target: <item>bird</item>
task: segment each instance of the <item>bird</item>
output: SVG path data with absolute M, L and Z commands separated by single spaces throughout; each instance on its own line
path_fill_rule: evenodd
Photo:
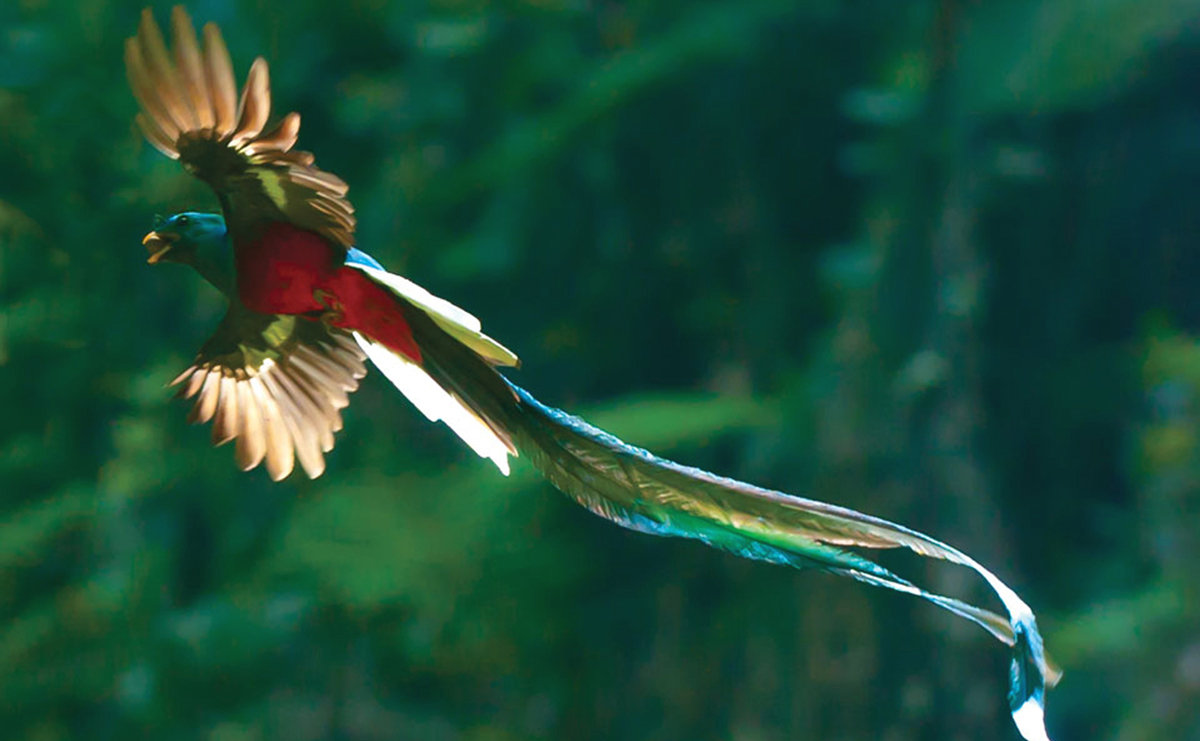
M 771 490 L 663 459 L 534 398 L 500 370 L 519 368 L 518 355 L 484 333 L 477 317 L 385 268 L 355 244 L 356 217 L 344 180 L 317 167 L 312 153 L 296 149 L 301 117 L 292 111 L 267 130 L 271 109 L 268 63 L 261 55 L 253 61 L 239 96 L 230 55 L 217 25 L 207 22 L 199 38 L 188 13 L 179 5 L 171 11 L 171 50 L 150 9 L 143 10 L 137 32 L 124 44 L 126 73 L 140 110 L 134 118 L 149 143 L 213 189 L 221 212 L 184 211 L 156 220 L 143 241 L 149 263 L 188 265 L 227 299 L 227 312 L 191 364 L 172 382 L 181 398 L 194 399 L 189 421 L 211 423 L 214 444 L 234 442 L 235 460 L 244 471 L 263 464 L 272 480 L 282 480 L 298 465 L 311 479 L 321 475 L 342 425 L 341 413 L 371 363 L 431 421 L 442 421 L 476 453 L 508 476 L 511 457 L 524 457 L 564 494 L 600 517 L 640 533 L 693 539 L 746 558 L 801 568 L 813 568 L 922 598 L 978 625 L 1013 649 L 1008 701 L 1017 730 L 1028 741 L 1048 741 L 1044 723 L 1044 690 L 1057 683 L 1062 671 L 1047 658 L 1033 611 L 1011 588 L 967 554 L 918 531 L 845 507 Z M 990 586 L 1005 607 L 1007 616 L 923 589 L 867 558 L 861 551 L 899 548 L 971 568 Z

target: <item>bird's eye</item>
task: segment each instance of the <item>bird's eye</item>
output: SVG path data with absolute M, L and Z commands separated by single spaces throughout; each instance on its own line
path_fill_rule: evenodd
M 181 226 L 185 226 L 188 224 L 189 220 L 188 216 L 182 215 L 178 217 L 177 223 Z

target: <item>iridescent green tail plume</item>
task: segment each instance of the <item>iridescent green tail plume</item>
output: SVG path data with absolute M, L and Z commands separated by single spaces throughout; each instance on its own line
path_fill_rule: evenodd
M 659 458 L 559 410 L 543 405 L 522 389 L 512 386 L 520 401 L 524 424 L 513 432 L 518 449 L 560 489 L 593 512 L 626 527 L 649 534 L 693 538 L 744 557 L 801 567 L 812 567 L 920 597 L 976 623 L 1014 649 L 1010 702 L 1016 724 L 1026 740 L 1039 741 L 1047 738 L 1042 721 L 1044 687 L 1056 683 L 1061 673 L 1047 663 L 1033 612 L 1011 589 L 967 555 L 919 532 L 853 510 L 761 488 Z M 920 588 L 845 547 L 880 548 L 904 547 L 924 556 L 946 560 L 972 568 L 988 582 L 1008 610 L 1009 618 Z
M 762 488 L 666 460 L 624 442 L 574 416 L 545 405 L 511 383 L 478 357 L 418 317 L 413 323 L 430 375 L 469 403 L 479 415 L 503 431 L 519 451 L 559 489 L 591 511 L 625 527 L 649 534 L 691 538 L 744 557 L 799 567 L 811 567 L 917 596 L 979 625 L 1014 650 L 1009 699 L 1015 722 L 1023 737 L 1031 741 L 1047 740 L 1042 718 L 1044 687 L 1055 684 L 1062 673 L 1047 661 L 1033 613 L 1025 602 L 997 577 L 963 552 L 914 530 L 846 508 Z M 905 548 L 923 556 L 945 560 L 973 569 L 990 585 L 1006 608 L 1008 617 L 918 587 L 848 548 Z

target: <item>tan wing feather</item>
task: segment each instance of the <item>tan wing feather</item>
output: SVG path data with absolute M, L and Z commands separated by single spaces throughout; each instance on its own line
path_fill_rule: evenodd
M 203 58 L 196 41 L 195 31 L 190 18 L 179 5 L 172 10 L 172 43 L 175 53 L 175 59 L 183 86 L 191 103 L 196 122 L 200 128 L 212 128 L 215 123 L 212 103 L 209 96 L 209 85 L 204 67 Z
M 220 396 L 220 374 L 207 372 L 199 397 L 189 416 L 189 422 L 202 424 L 211 420 L 215 413 Z
M 135 38 L 126 40 L 125 57 L 127 76 L 135 96 L 152 126 L 171 142 L 172 151 L 167 154 L 178 159 L 178 151 L 174 144 L 181 130 L 164 107 L 156 91 L 155 84 L 143 58 L 141 48 Z
M 236 402 L 240 408 L 244 422 L 237 441 L 235 458 L 239 466 L 243 471 L 252 469 L 261 463 L 266 453 L 266 445 L 261 414 L 257 402 L 254 398 L 248 383 L 237 384 L 237 395 Z
M 264 58 L 258 56 L 253 63 L 244 86 L 239 107 L 239 122 L 237 128 L 230 141 L 230 145 L 239 149 L 259 136 L 268 119 L 270 111 L 270 95 L 268 66 Z
M 279 381 L 280 374 L 264 373 L 259 376 L 264 388 L 269 396 L 274 399 L 279 408 L 282 419 L 295 449 L 296 458 L 310 478 L 316 478 L 324 471 L 324 462 L 318 439 L 318 432 L 312 424 L 301 424 L 307 420 L 307 410 L 302 409 L 297 397 L 285 389 Z
M 229 403 L 218 404 L 213 423 L 212 441 L 214 445 L 221 445 L 231 440 L 237 436 L 239 431 L 239 404 L 232 401 L 236 398 L 235 379 L 230 375 L 222 375 L 221 380 L 221 398 L 230 399 Z
M 290 112 L 269 132 L 262 135 L 250 142 L 244 147 L 244 151 L 252 158 L 256 155 L 265 152 L 290 150 L 297 142 L 300 125 L 300 117 L 298 113 Z
M 174 66 L 168 54 L 163 36 L 149 8 L 143 10 L 138 36 L 143 60 L 163 108 L 180 131 L 187 131 L 196 128 L 197 123 L 190 107 L 180 94 L 181 85 Z
M 210 22 L 204 26 L 204 50 L 210 99 L 213 107 L 216 135 L 223 137 L 231 133 L 237 120 L 236 111 L 237 97 L 235 80 L 230 57 L 218 27 Z
M 319 394 L 315 393 L 302 382 L 298 373 L 295 377 L 284 374 L 267 374 L 271 382 L 278 386 L 276 397 L 285 396 L 291 400 L 296 418 L 307 420 L 305 428 L 315 432 L 314 438 L 321 452 L 328 452 L 332 450 L 334 443 L 333 433 L 341 428 L 341 419 L 337 409 L 332 405 L 322 406 Z M 306 465 L 306 470 L 313 478 L 315 474 Z
M 138 113 L 134 119 L 149 142 L 163 154 L 173 159 L 179 159 L 179 154 L 175 147 L 173 140 L 162 131 L 152 118 L 143 113 Z

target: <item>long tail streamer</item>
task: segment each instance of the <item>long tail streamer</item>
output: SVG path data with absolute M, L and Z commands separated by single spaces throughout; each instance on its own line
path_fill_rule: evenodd
M 1062 672 L 1047 660 L 1033 611 L 1011 588 L 967 554 L 918 531 L 854 510 L 759 487 L 666 460 L 627 443 L 577 417 L 545 405 L 498 373 L 495 368 L 420 312 L 406 312 L 424 355 L 422 368 L 451 396 L 496 430 L 560 490 L 592 512 L 625 527 L 648 534 L 691 538 L 747 558 L 800 567 L 816 568 L 873 585 L 917 596 L 979 625 L 1013 649 L 1009 702 L 1016 726 L 1027 741 L 1048 741 L 1043 721 L 1045 688 L 1056 684 Z M 1004 604 L 1008 617 L 921 588 L 849 548 L 876 549 L 904 548 L 922 556 L 944 560 L 970 568 L 984 579 Z

